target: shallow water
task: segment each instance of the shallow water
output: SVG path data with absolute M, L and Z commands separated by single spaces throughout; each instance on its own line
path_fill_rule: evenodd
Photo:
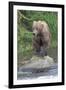
M 49 76 L 47 77 L 52 76 L 57 76 L 58 71 L 57 68 L 58 68 L 57 64 L 53 65 L 52 67 L 48 68 L 41 69 L 37 69 L 33 68 L 35 69 L 30 68 L 24 69 L 20 68 L 18 69 L 18 73 L 17 77 L 19 80 L 26 79 L 36 78 L 40 77 L 44 77 Z

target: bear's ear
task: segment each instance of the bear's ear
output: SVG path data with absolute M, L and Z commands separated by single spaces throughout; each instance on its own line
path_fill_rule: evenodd
M 32 28 L 34 28 L 35 27 L 37 22 L 35 21 L 33 21 L 33 24 Z
M 33 25 L 37 24 L 36 23 L 36 21 L 33 21 Z

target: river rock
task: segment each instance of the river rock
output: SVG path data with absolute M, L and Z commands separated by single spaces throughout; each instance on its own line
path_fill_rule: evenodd
M 26 64 L 23 66 L 21 67 L 24 68 L 38 68 L 36 69 L 42 68 L 46 68 L 51 66 L 55 63 L 54 62 L 53 58 L 52 58 L 48 56 L 41 57 L 35 56 L 33 56 L 30 61 L 30 63 Z

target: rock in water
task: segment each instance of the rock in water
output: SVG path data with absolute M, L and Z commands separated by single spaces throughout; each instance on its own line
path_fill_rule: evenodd
M 24 65 L 23 68 L 39 68 L 37 69 L 42 68 L 46 68 L 51 66 L 54 65 L 54 61 L 53 58 L 49 57 L 50 56 L 40 57 L 34 56 L 31 58 L 31 62 L 27 64 Z
M 53 58 L 49 57 L 50 56 L 40 57 L 34 56 L 32 57 L 30 62 L 23 65 L 24 66 L 19 67 L 17 75 L 17 78 L 20 79 L 33 78 L 45 76 L 49 76 L 48 75 L 50 76 L 53 75 L 57 75 L 58 72 L 57 67 L 58 67 L 56 63 L 55 64 Z

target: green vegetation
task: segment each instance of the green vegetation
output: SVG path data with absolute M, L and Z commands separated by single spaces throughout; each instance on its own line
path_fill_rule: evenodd
M 22 60 L 29 60 L 30 58 L 31 56 L 32 58 L 32 52 L 33 54 L 32 49 L 32 25 L 33 21 L 39 20 L 46 21 L 48 24 L 50 29 L 51 35 L 51 46 L 50 47 L 52 48 L 57 47 L 57 35 L 58 25 L 57 27 L 58 23 L 57 19 L 58 21 L 57 17 L 58 18 L 57 16 L 57 12 L 49 12 L 43 11 L 45 12 L 41 11 L 32 11 L 18 10 L 17 13 L 17 18 L 18 16 L 17 21 L 17 26 L 18 24 L 17 31 L 17 45 L 18 49 L 17 47 L 18 55 L 18 62 L 20 60 L 24 61 Z

